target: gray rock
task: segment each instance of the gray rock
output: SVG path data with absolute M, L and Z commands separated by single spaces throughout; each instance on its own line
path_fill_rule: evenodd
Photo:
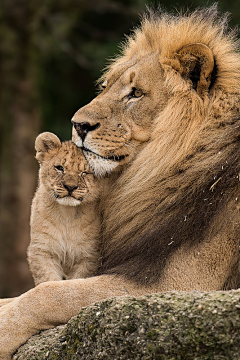
M 126 359 L 143 360 L 147 359 L 174 360 L 240 360 L 240 291 L 203 293 L 195 292 L 187 293 L 179 292 L 171 292 L 149 295 L 137 298 L 131 297 L 114 298 L 103 301 L 83 309 L 78 316 L 71 319 L 67 325 L 57 327 L 34 336 L 25 344 L 19 348 L 13 359 L 17 360 L 38 360 L 45 359 L 54 360 L 87 359 L 91 360 L 102 359 Z

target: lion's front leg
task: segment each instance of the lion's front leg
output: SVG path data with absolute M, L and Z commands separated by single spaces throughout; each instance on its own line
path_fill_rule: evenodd
M 5 305 L 10 303 L 11 302 L 16 299 L 15 296 L 14 298 L 10 298 L 0 299 L 0 308 Z
M 107 275 L 83 279 L 49 282 L 43 283 L 25 293 L 8 304 L 0 308 L 0 360 L 8 360 L 18 347 L 26 341 L 30 337 L 41 330 L 48 329 L 57 325 L 64 324 L 73 316 L 78 314 L 81 308 L 97 301 L 105 299 L 113 296 L 132 295 L 138 295 L 148 292 L 136 288 L 130 283 L 121 278 Z

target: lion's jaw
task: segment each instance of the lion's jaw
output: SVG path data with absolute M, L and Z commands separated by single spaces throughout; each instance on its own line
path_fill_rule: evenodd
M 101 177 L 108 173 L 112 173 L 119 165 L 119 162 L 122 162 L 123 158 L 120 158 L 120 160 L 112 160 L 108 158 L 106 158 L 97 154 L 97 149 L 95 149 L 88 143 L 83 145 L 83 141 L 82 140 L 77 133 L 74 127 L 73 126 L 72 137 L 73 140 L 77 146 L 83 149 L 83 153 L 90 167 L 95 173 L 97 176 Z
M 83 152 L 87 161 L 88 161 L 89 166 L 94 170 L 97 176 L 103 176 L 107 173 L 112 173 L 115 169 L 119 167 L 119 165 L 118 161 L 112 160 L 105 158 L 102 157 L 90 151 L 83 150 Z
M 96 97 L 92 102 L 77 111 L 72 120 L 74 125 L 72 139 L 78 147 L 82 147 L 85 156 L 90 166 L 98 176 L 103 176 L 107 173 L 115 172 L 130 163 L 151 137 L 153 121 L 159 113 L 166 106 L 168 95 L 163 85 L 164 79 L 162 69 L 159 62 L 158 56 L 150 56 L 146 56 L 137 61 L 117 66 L 106 75 L 106 87 L 101 94 Z M 83 137 L 78 128 L 82 124 L 88 124 L 90 129 Z

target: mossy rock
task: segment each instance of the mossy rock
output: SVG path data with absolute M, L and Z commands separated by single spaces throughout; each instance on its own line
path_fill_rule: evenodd
M 37 360 L 46 359 L 50 360 L 99 359 L 126 359 L 143 360 L 147 359 L 172 360 L 240 360 L 240 291 L 230 291 L 228 292 L 219 292 L 201 293 L 197 292 L 185 293 L 172 292 L 149 295 L 137 298 L 131 297 L 114 298 L 99 302 L 82 310 L 78 316 L 71 319 L 67 325 L 43 332 L 34 336 L 16 352 L 13 358 L 15 360 Z

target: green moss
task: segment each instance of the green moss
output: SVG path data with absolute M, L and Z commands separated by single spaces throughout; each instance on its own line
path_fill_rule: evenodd
M 151 329 L 147 334 L 147 338 L 151 340 L 155 340 L 157 336 L 157 331 L 153 329 Z
M 146 360 L 150 359 L 171 360 L 240 360 L 240 292 L 236 291 L 226 292 L 198 293 L 170 293 L 149 295 L 139 298 L 130 297 L 111 299 L 101 302 L 84 309 L 64 327 L 53 329 L 51 334 L 43 332 L 41 336 L 34 336 L 20 349 L 14 359 L 23 360 L 34 359 L 34 353 L 38 352 L 38 360 L 45 359 L 51 360 L 86 359 L 92 360 L 99 359 L 123 359 Z M 39 353 L 40 348 L 48 349 L 49 355 L 45 357 Z M 22 353 L 26 356 L 21 358 Z

